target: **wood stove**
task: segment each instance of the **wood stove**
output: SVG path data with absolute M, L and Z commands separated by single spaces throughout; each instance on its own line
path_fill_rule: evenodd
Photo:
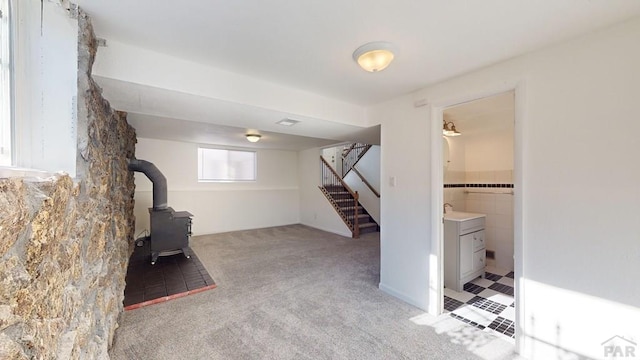
M 150 218 L 150 235 L 136 241 L 142 241 L 147 240 L 150 242 L 151 254 L 151 264 L 155 264 L 159 256 L 164 256 L 171 255 L 182 252 L 188 258 L 190 258 L 189 242 L 191 234 L 192 214 L 186 211 L 176 211 L 172 208 L 167 206 L 167 188 L 166 179 L 154 164 L 144 160 L 132 159 L 129 163 L 128 167 L 130 171 L 136 171 L 144 173 L 153 184 L 153 207 L 149 208 Z

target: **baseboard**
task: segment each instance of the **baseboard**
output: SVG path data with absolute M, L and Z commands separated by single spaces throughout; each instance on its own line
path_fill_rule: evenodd
M 379 289 L 384 292 L 414 306 L 425 311 L 428 311 L 428 303 L 425 301 L 420 301 L 409 296 L 397 290 L 382 283 L 379 283 Z

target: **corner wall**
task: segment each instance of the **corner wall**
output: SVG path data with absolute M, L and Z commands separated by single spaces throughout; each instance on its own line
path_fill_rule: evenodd
M 122 310 L 125 272 L 133 238 L 133 176 L 127 169 L 127 158 L 134 155 L 135 133 L 127 123 L 124 114 L 114 112 L 102 97 L 90 74 L 96 50 L 96 45 L 90 20 L 81 10 L 78 19 L 78 141 L 77 178 L 60 173 L 46 178 L 0 178 L 0 206 L 4 209 L 0 214 L 0 341 L 0 359 L 105 359 L 117 325 L 117 319 Z M 61 9 L 58 13 L 49 13 L 45 16 L 67 16 Z

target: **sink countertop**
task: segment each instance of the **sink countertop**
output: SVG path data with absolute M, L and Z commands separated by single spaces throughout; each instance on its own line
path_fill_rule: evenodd
M 451 211 L 444 214 L 444 219 L 446 220 L 457 221 L 464 221 L 483 217 L 487 216 L 484 214 L 475 213 L 461 212 L 455 211 Z

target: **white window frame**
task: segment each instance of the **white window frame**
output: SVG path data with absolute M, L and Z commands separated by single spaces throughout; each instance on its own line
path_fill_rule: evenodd
M 12 92 L 11 109 L 12 113 L 11 134 L 12 162 L 7 167 L 5 161 L 0 166 L 0 177 L 21 177 L 25 174 L 40 174 L 33 176 L 46 177 L 62 171 L 72 177 L 76 177 L 77 153 L 77 102 L 78 20 L 71 15 L 66 6 L 67 1 L 0 0 L 0 4 L 9 4 L 11 23 L 11 38 L 12 64 L 11 68 Z
M 15 165 L 15 141 L 14 136 L 15 132 L 14 119 L 14 91 L 13 66 L 14 62 L 13 45 L 13 33 L 12 22 L 13 14 L 11 0 L 0 0 L 0 9 L 1 13 L 0 20 L 0 166 L 10 166 Z
M 258 157 L 256 151 L 221 148 L 208 147 L 198 146 L 198 182 L 219 182 L 217 183 L 253 182 L 257 181 L 257 165 Z M 227 162 L 226 174 L 218 177 L 205 177 L 204 174 L 205 158 L 204 153 L 208 151 L 223 151 L 228 153 L 248 153 L 253 155 L 253 177 L 250 179 L 233 177 L 233 166 L 229 166 Z

